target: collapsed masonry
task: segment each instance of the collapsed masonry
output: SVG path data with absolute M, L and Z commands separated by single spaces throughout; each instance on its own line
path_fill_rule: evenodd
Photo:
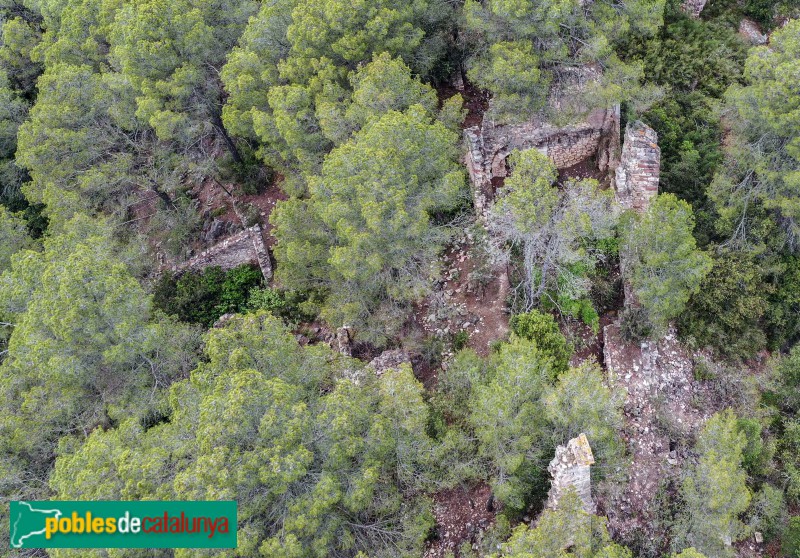
M 691 16 L 698 19 L 708 1 L 706 0 L 684 0 L 682 4 L 682 10 Z
M 577 437 L 570 440 L 566 446 L 557 446 L 555 456 L 548 466 L 548 470 L 552 477 L 551 486 L 548 496 L 547 508 L 557 510 L 561 498 L 567 490 L 574 489 L 580 498 L 583 510 L 592 515 L 595 511 L 595 506 L 591 493 L 591 465 L 595 463 L 594 457 L 586 435 L 582 433 Z
M 475 208 L 478 215 L 483 218 L 494 196 L 493 180 L 505 178 L 508 174 L 507 157 L 516 150 L 536 149 L 549 157 L 558 169 L 565 169 L 594 157 L 597 169 L 603 174 L 615 168 L 620 144 L 620 106 L 589 111 L 581 105 L 582 93 L 590 83 L 600 79 L 600 72 L 595 68 L 589 66 L 573 70 L 573 74 L 564 79 L 560 87 L 551 91 L 547 103 L 548 109 L 521 123 L 497 124 L 486 116 L 480 126 L 474 126 L 464 130 L 467 151 L 465 162 L 472 183 Z M 549 120 L 546 114 L 588 114 L 583 121 L 568 126 L 558 126 Z
M 174 274 L 179 275 L 188 271 L 199 270 L 212 266 L 218 266 L 224 270 L 232 269 L 242 264 L 253 263 L 258 265 L 267 284 L 272 279 L 272 266 L 267 248 L 264 242 L 262 227 L 257 224 L 227 238 L 203 251 L 184 263 L 171 267 Z

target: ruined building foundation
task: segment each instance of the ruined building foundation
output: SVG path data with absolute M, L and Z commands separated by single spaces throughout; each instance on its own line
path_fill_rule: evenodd
M 258 265 L 267 284 L 272 278 L 273 270 L 268 250 L 264 242 L 262 227 L 257 224 L 227 238 L 203 251 L 184 263 L 171 267 L 176 276 L 188 271 L 201 270 L 211 266 L 218 266 L 224 270 L 229 270 L 246 263 L 253 263 Z
M 592 157 L 596 157 L 597 167 L 602 173 L 614 168 L 619 148 L 619 128 L 620 110 L 617 106 L 607 110 L 594 110 L 583 122 L 563 127 L 557 127 L 540 116 L 522 123 L 497 125 L 486 121 L 480 126 L 474 126 L 464 131 L 467 150 L 465 162 L 472 182 L 475 207 L 479 216 L 483 216 L 494 196 L 492 180 L 506 177 L 508 173 L 507 158 L 514 151 L 534 148 L 547 155 L 558 169 L 568 168 Z

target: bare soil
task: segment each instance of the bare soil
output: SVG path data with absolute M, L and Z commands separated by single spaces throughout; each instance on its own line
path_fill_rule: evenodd
M 468 336 L 466 346 L 473 348 L 477 353 L 485 356 L 489 354 L 492 343 L 506 337 L 509 331 L 505 300 L 508 294 L 508 287 L 502 270 L 496 269 L 492 270 L 492 278 L 482 286 L 470 281 L 470 275 L 480 265 L 473 250 L 473 242 L 467 235 L 456 241 L 445 253 L 443 278 L 436 292 L 419 306 L 416 319 L 428 334 L 448 336 L 464 330 Z
M 458 89 L 449 83 L 440 85 L 436 89 L 438 98 L 441 103 L 459 93 L 464 100 L 463 108 L 467 110 L 467 114 L 461 128 L 464 129 L 481 125 L 484 112 L 488 110 L 489 100 L 489 94 L 472 84 L 465 79 L 463 91 Z
M 444 558 L 447 552 L 453 552 L 456 557 L 460 556 L 459 547 L 465 542 L 476 543 L 481 532 L 485 530 L 495 522 L 495 513 L 487 510 L 487 505 L 492 491 L 488 485 L 482 483 L 469 487 L 459 487 L 449 490 L 442 491 L 434 495 L 434 513 L 436 520 L 435 536 L 424 553 L 424 558 Z

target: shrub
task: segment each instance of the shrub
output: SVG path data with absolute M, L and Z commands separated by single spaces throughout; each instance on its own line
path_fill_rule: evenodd
M 693 295 L 678 323 L 682 337 L 693 336 L 700 346 L 711 346 L 724 356 L 747 358 L 766 346 L 766 338 L 760 321 L 767 308 L 766 296 L 772 288 L 763 282 L 760 269 L 751 259 L 740 253 L 726 253 L 715 258 L 711 271 L 702 282 L 699 291 Z
M 782 541 L 781 549 L 782 555 L 786 558 L 797 558 L 800 554 L 800 516 L 795 516 L 790 519 Z
M 769 541 L 779 536 L 784 530 L 787 513 L 787 507 L 784 500 L 783 491 L 766 484 L 755 494 L 749 514 L 749 525 L 753 530 L 762 532 L 766 541 Z
M 154 287 L 154 304 L 166 313 L 177 316 L 181 321 L 196 323 L 209 327 L 221 316 L 226 313 L 243 311 L 247 308 L 248 292 L 262 284 L 263 277 L 258 267 L 246 264 L 225 272 L 217 266 L 207 268 L 201 272 L 188 272 L 176 279 L 174 275 L 167 273 L 162 276 Z
M 516 335 L 522 338 L 534 341 L 540 350 L 554 359 L 554 372 L 559 373 L 565 371 L 569 365 L 569 360 L 572 354 L 572 348 L 560 331 L 556 322 L 552 315 L 533 310 L 529 312 L 513 316 L 510 321 L 511 330 Z
M 316 317 L 316 313 L 310 310 L 314 305 L 311 299 L 311 293 L 289 290 L 279 290 L 268 287 L 252 289 L 247 304 L 248 310 L 265 310 L 282 319 L 289 325 L 295 325 L 301 322 L 311 321 Z
M 645 310 L 641 308 L 627 308 L 621 313 L 620 328 L 620 332 L 623 339 L 630 342 L 637 342 L 648 338 L 653 332 L 652 326 Z

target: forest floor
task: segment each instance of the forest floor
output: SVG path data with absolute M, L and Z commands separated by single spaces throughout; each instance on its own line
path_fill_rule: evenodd
M 433 496 L 434 504 L 434 513 L 436 520 L 436 529 L 434 538 L 424 553 L 424 558 L 445 558 L 448 552 L 452 552 L 456 556 L 460 555 L 459 548 L 466 542 L 472 545 L 476 544 L 483 532 L 495 522 L 495 512 L 488 509 L 488 504 L 491 494 L 491 489 L 485 482 L 472 486 L 463 486 L 448 490 L 441 491 Z
M 486 254 L 476 245 L 476 241 L 469 226 L 443 255 L 443 275 L 436 290 L 418 309 L 418 319 L 429 334 L 441 336 L 453 335 L 463 331 L 469 336 L 465 344 L 484 356 L 488 355 L 493 342 L 503 339 L 508 335 L 508 316 L 505 309 L 508 287 L 502 276 L 487 267 Z

